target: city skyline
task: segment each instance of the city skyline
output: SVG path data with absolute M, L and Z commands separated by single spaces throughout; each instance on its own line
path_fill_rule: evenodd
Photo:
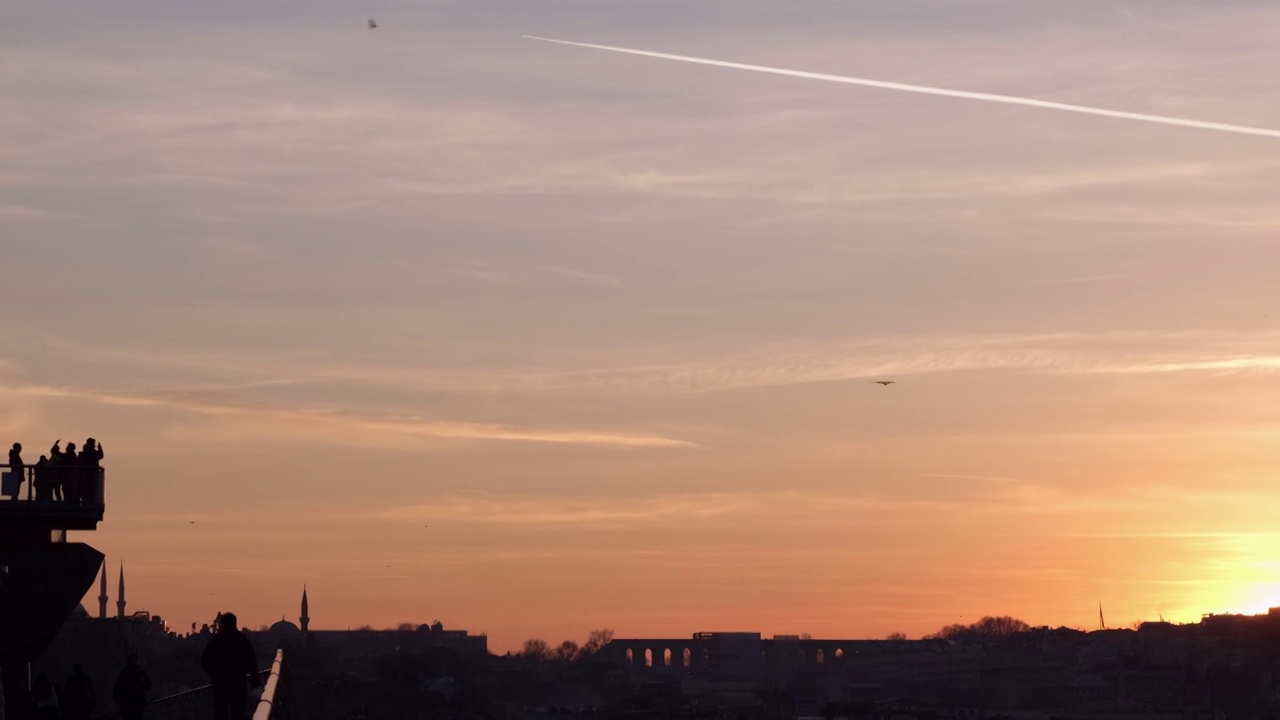
M 780 68 L 1267 128 L 1280 126 L 1274 35 L 1280 9 L 1257 1 L 1016 2 L 859 4 L 744 2 L 398 2 L 366 10 L 328 1 L 217 5 L 126 0 L 106 8 L 59 1 L 6 8 L 0 28 L 0 218 L 9 280 L 0 328 L 0 436 L 33 463 L 56 439 L 103 442 L 107 513 L 91 543 L 129 571 L 129 606 L 183 622 L 231 609 L 250 622 L 293 612 L 305 583 L 315 628 L 441 621 L 487 635 L 497 651 L 532 637 L 580 639 L 599 626 L 633 637 L 736 629 L 858 637 L 927 633 L 963 618 L 1008 614 L 1034 624 L 1091 627 L 1100 601 L 1115 624 L 1280 606 L 1274 478 L 1280 463 L 1280 318 L 1272 269 L 1278 261 L 1275 140 L 694 66 L 523 40 L 524 34 Z

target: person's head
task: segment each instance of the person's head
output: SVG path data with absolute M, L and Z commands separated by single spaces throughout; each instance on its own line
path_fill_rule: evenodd
M 16 452 L 20 452 L 22 449 L 22 445 L 19 443 L 15 442 L 12 447 L 12 450 Z
M 219 627 L 221 631 L 229 632 L 233 632 L 237 630 L 237 618 L 235 614 L 230 612 L 225 612 L 219 618 Z
M 87 450 L 92 450 L 95 446 L 96 442 L 94 438 L 87 438 L 83 446 Z
M 127 656 L 126 664 L 130 667 L 135 667 L 139 665 L 139 657 L 136 653 L 132 653 Z
M 74 453 L 76 449 L 76 444 L 69 442 L 66 445 L 66 452 L 70 453 Z

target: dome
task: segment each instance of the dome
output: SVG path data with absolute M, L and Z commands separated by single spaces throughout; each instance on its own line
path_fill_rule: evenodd
M 268 633 L 277 634 L 298 634 L 301 632 L 297 625 L 283 619 L 269 626 Z

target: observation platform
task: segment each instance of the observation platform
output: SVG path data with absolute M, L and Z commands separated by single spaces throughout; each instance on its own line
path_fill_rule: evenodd
M 93 531 L 104 518 L 105 506 L 105 473 L 103 468 L 87 467 L 72 467 L 38 468 L 27 466 L 16 499 L 10 494 L 0 495 L 0 542 L 40 540 L 64 542 L 66 531 Z M 0 473 L 7 474 L 12 472 L 8 465 L 0 465 Z M 37 472 L 42 474 L 37 482 Z

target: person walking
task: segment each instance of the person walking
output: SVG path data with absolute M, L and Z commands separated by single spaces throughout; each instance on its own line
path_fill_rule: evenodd
M 237 618 L 232 612 L 220 614 L 218 631 L 208 642 L 203 652 L 201 660 L 202 667 L 211 679 L 213 694 L 215 720 L 244 720 L 246 712 L 248 689 L 259 685 L 259 675 L 256 654 L 250 640 L 237 628 Z
M 64 681 L 62 699 L 63 712 L 65 720 L 89 720 L 92 712 L 96 706 L 97 698 L 91 679 L 85 675 L 82 664 L 76 664 L 71 675 Z
M 146 672 L 140 667 L 138 654 L 130 654 L 127 658 L 126 666 L 117 677 L 114 688 L 114 699 L 119 708 L 122 720 L 140 720 L 148 700 L 148 694 L 151 689 L 151 682 Z

